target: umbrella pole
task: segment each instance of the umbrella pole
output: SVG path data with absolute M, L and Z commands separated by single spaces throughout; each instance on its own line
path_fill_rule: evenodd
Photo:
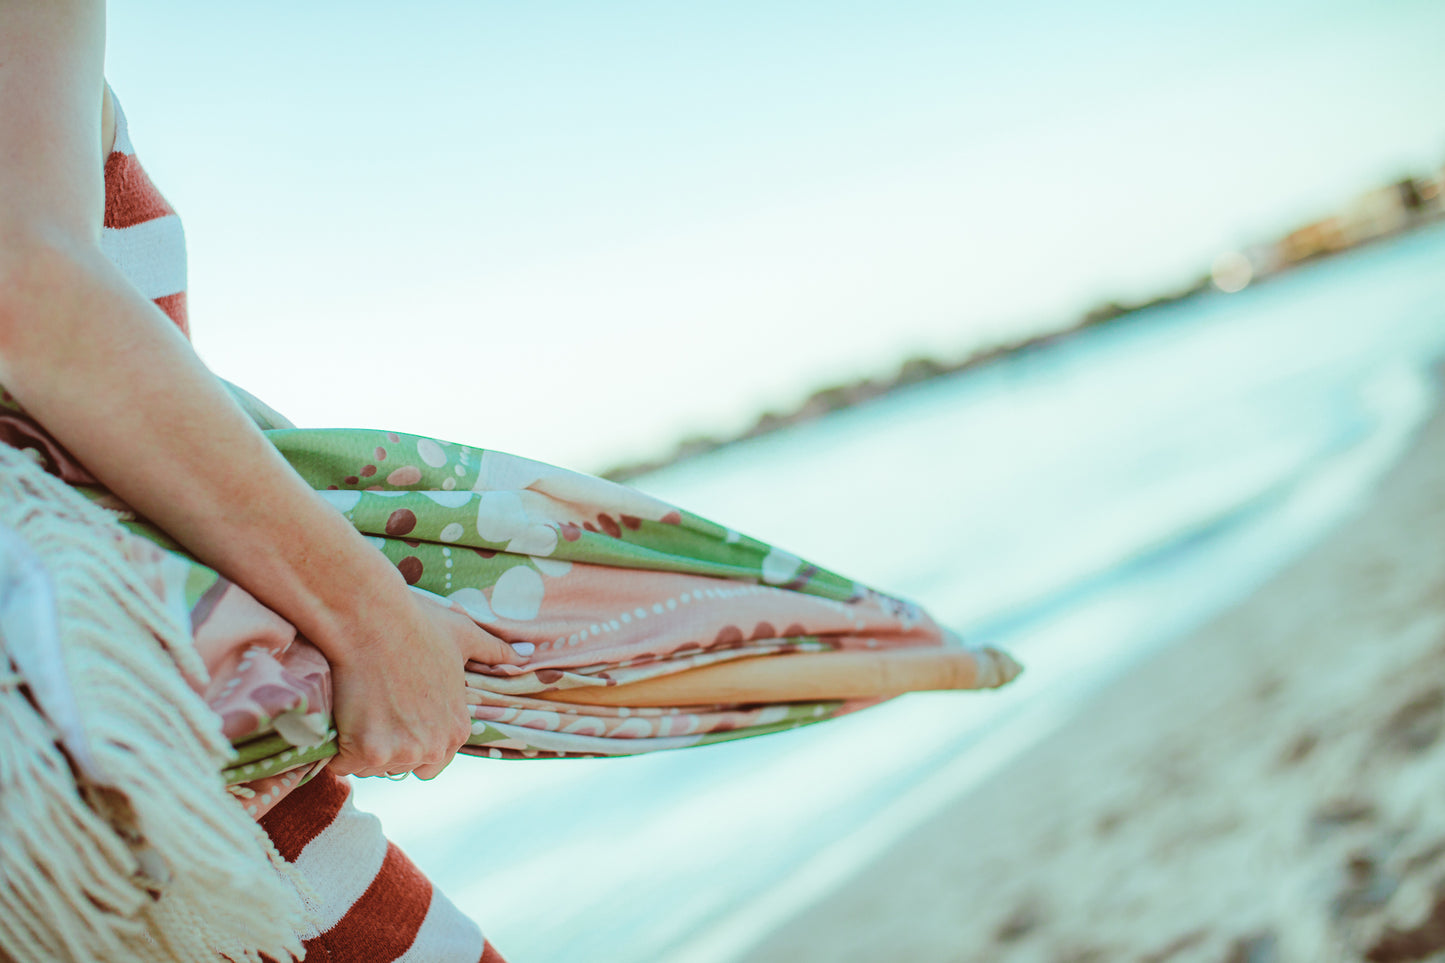
M 994 688 L 1007 683 L 1021 671 L 1017 663 L 1001 652 L 987 648 L 978 650 L 932 649 L 798 653 L 754 657 L 687 670 L 673 675 L 613 686 L 589 686 L 549 692 L 537 697 L 570 704 L 641 707 L 798 702 L 888 698 L 914 691 Z

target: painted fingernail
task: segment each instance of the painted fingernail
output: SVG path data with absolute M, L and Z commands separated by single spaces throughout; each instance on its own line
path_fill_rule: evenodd
M 528 656 L 534 653 L 536 646 L 532 643 L 522 642 L 520 643 L 512 643 L 512 647 L 517 654 L 524 656 Z

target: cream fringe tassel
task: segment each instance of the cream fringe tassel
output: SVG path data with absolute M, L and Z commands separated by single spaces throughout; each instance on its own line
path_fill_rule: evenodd
M 312 930 L 310 891 L 221 782 L 219 770 L 232 755 L 217 718 L 184 679 L 206 677 L 186 625 L 127 564 L 120 549 L 127 534 L 110 517 L 13 449 L 0 445 L 0 525 L 18 533 L 48 573 L 55 590 L 63 665 L 78 716 L 69 720 L 47 719 L 12 652 L 45 640 L 0 639 L 0 957 L 23 963 L 102 961 L 213 963 L 219 958 L 260 963 L 262 953 L 280 962 L 305 956 L 298 934 Z M 76 723 L 86 745 L 68 754 L 57 742 Z

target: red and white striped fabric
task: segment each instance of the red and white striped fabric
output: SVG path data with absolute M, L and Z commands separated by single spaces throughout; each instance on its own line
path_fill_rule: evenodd
M 503 959 L 484 939 L 477 925 L 461 913 L 383 834 L 378 819 L 351 806 L 349 782 L 324 771 L 307 784 L 292 792 L 260 821 L 282 855 L 299 868 L 318 898 L 319 932 L 303 935 L 308 961 L 368 963 L 504 963 Z M 102 245 L 105 254 L 144 295 L 152 299 L 189 336 L 186 300 L 186 261 L 184 236 L 180 220 L 137 162 L 124 115 L 112 94 L 117 123 L 116 146 L 105 162 L 106 204 Z
M 112 95 L 116 121 L 116 137 L 113 150 L 106 159 L 104 172 L 106 199 L 101 242 L 102 250 L 136 288 L 153 301 L 189 336 L 186 290 L 187 285 L 185 239 L 180 219 L 140 166 L 131 143 L 126 119 L 117 99 Z
M 400 849 L 383 837 L 378 819 L 351 805 L 348 781 L 324 772 L 292 793 L 260 821 L 286 861 L 293 863 L 317 892 L 322 904 L 318 909 L 320 930 L 304 939 L 307 961 L 343 961 L 354 963 L 503 963 L 502 957 L 484 938 L 479 928 L 426 879 Z

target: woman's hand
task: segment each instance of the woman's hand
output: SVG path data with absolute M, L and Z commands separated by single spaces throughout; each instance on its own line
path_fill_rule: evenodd
M 372 622 L 362 626 L 366 641 L 348 647 L 342 657 L 332 659 L 334 715 L 341 752 L 329 764 L 333 773 L 366 776 L 413 772 L 425 780 L 439 774 L 470 735 L 470 720 L 465 700 L 463 667 L 468 660 L 486 664 L 519 663 L 524 660 L 511 646 L 478 627 L 463 614 L 407 592 L 413 615 L 395 625 Z

